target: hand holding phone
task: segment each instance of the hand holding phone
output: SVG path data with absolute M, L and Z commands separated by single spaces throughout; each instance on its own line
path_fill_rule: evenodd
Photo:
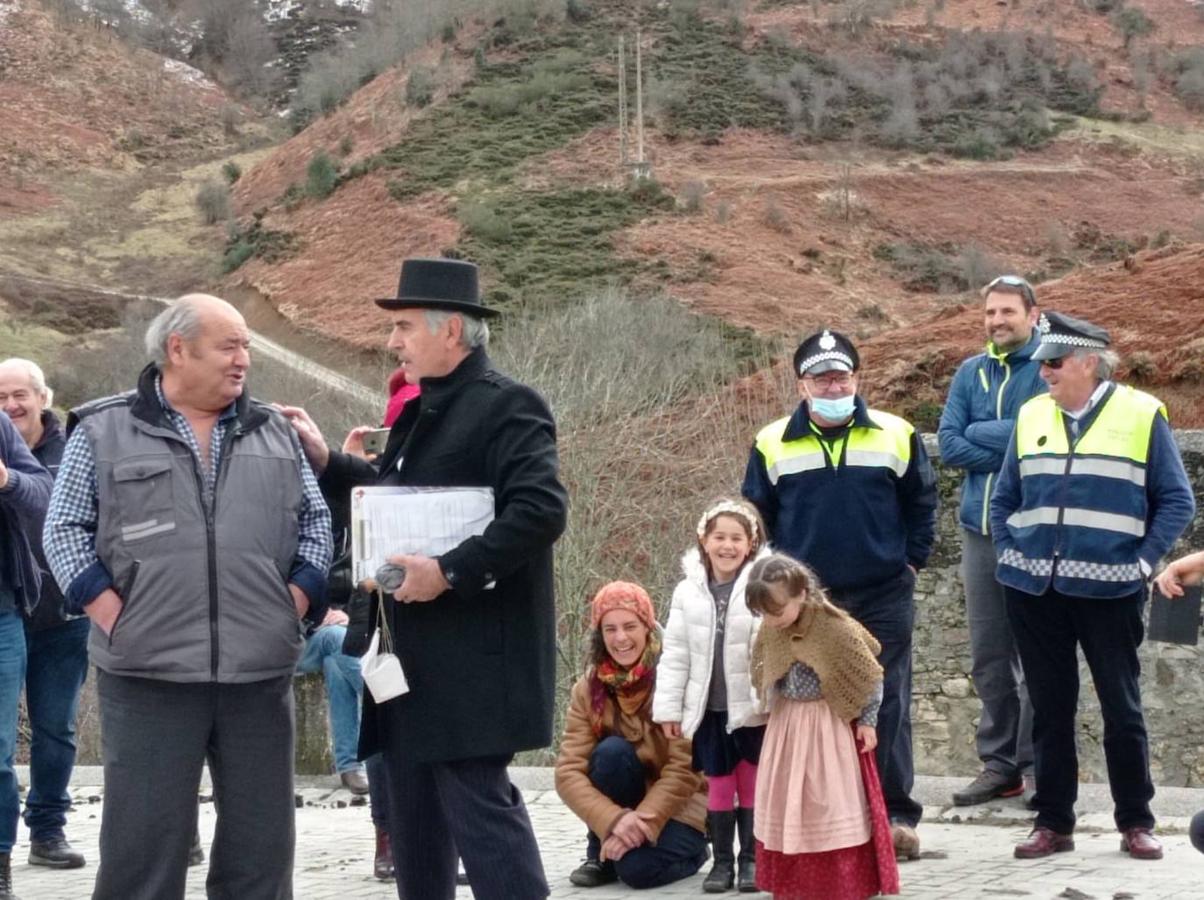
M 384 450 L 387 442 L 390 429 L 386 428 L 382 428 L 365 432 L 362 436 L 363 447 L 366 453 L 372 455 L 380 455 Z

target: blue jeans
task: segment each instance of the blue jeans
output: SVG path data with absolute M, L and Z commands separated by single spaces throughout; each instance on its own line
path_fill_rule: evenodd
M 91 626 L 90 619 L 80 618 L 34 632 L 25 626 L 27 653 L 25 688 L 31 734 L 30 757 L 30 788 L 25 804 L 24 819 L 33 842 L 62 837 L 71 798 L 67 790 L 76 757 L 76 738 L 75 723 L 81 689 L 87 676 L 88 664 L 87 642 Z
M 346 629 L 341 625 L 328 625 L 320 628 L 307 638 L 304 650 L 296 668 L 297 675 L 323 671 L 327 694 L 336 771 L 340 773 L 362 768 L 357 758 L 363 684 L 360 658 L 342 654 L 342 647 Z
M 705 836 L 701 831 L 671 819 L 662 830 L 655 845 L 647 844 L 629 851 L 613 864 L 618 877 L 631 888 L 641 889 L 659 887 L 695 874 L 706 860 Z M 634 810 L 645 796 L 645 771 L 632 744 L 621 737 L 613 735 L 600 740 L 591 755 L 588 770 L 589 779 L 596 788 L 620 806 Z M 588 839 L 587 857 L 598 859 L 600 839 L 591 832 Z
M 19 613 L 14 609 L 0 612 L 0 853 L 10 853 L 15 842 L 20 805 L 18 788 L 13 762 L 17 733 L 18 705 L 26 668 L 26 646 L 24 624 Z

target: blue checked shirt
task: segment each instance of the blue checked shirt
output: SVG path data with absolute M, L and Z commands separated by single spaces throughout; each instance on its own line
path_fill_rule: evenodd
M 95 537 L 99 516 L 95 459 L 83 429 L 76 429 L 66 444 L 46 519 L 44 542 L 46 557 L 54 576 L 64 591 L 68 611 L 78 612 L 112 584 L 112 578 L 96 555 Z M 330 513 L 296 435 L 291 436 L 299 458 L 302 481 L 302 506 L 298 522 L 298 549 L 289 580 L 304 591 L 310 601 L 310 619 L 322 605 L 333 543 Z M 198 470 L 203 472 L 203 502 L 211 509 L 224 435 L 237 414 L 233 403 L 220 415 L 212 433 L 209 466 L 205 468 L 199 442 L 187 419 L 169 405 L 162 391 L 161 378 L 155 378 L 156 394 L 173 428 L 185 439 L 195 458 Z

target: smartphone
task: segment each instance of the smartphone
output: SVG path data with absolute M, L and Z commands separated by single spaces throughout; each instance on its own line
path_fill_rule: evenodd
M 363 445 L 366 453 L 376 455 L 380 455 L 384 451 L 390 431 L 388 427 L 365 432 L 363 436 Z

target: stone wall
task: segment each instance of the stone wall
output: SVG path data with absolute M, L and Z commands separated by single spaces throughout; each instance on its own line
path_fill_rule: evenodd
M 941 465 L 935 440 L 926 440 L 939 474 L 941 503 L 936 550 L 928 568 L 922 572 L 917 586 L 913 692 L 914 706 L 913 734 L 917 773 L 932 775 L 974 775 L 980 768 L 973 740 L 980 710 L 969 673 L 969 644 L 961 582 L 959 575 L 960 529 L 957 512 L 960 474 Z M 1141 686 L 1149 733 L 1152 777 L 1159 786 L 1204 786 L 1204 671 L 1201 667 L 1201 648 L 1146 642 L 1140 649 L 1142 672 Z M 1078 727 L 1081 781 L 1107 781 L 1102 748 L 1102 723 L 1089 672 L 1080 655 L 1081 683 Z M 1204 431 L 1183 431 L 1175 433 L 1199 502 L 1204 496 Z M 1173 552 L 1173 556 L 1204 547 L 1204 516 L 1198 516 Z
M 969 674 L 969 645 L 959 573 L 960 529 L 957 516 L 960 475 L 941 466 L 935 440 L 928 439 L 928 447 L 938 471 L 942 501 L 935 554 L 918 581 L 916 596 L 917 613 L 914 658 L 914 742 L 917 772 L 932 775 L 974 775 L 980 767 L 973 744 L 979 706 Z M 1151 764 L 1155 783 L 1170 786 L 1204 786 L 1204 670 L 1201 666 L 1201 648 L 1149 643 L 1141 647 L 1143 697 L 1150 736 Z M 296 681 L 297 719 L 297 771 L 305 775 L 332 772 L 327 731 L 327 711 L 321 675 L 311 675 Z M 1081 677 L 1079 730 L 1081 778 L 1086 781 L 1106 781 L 1102 750 L 1102 724 L 1089 673 L 1084 664 Z M 94 678 L 90 678 L 80 705 L 80 764 L 99 763 L 98 723 L 95 708 Z M 1197 498 L 1204 498 L 1204 430 L 1176 433 Z M 1197 517 L 1173 555 L 1204 547 L 1204 515 Z

